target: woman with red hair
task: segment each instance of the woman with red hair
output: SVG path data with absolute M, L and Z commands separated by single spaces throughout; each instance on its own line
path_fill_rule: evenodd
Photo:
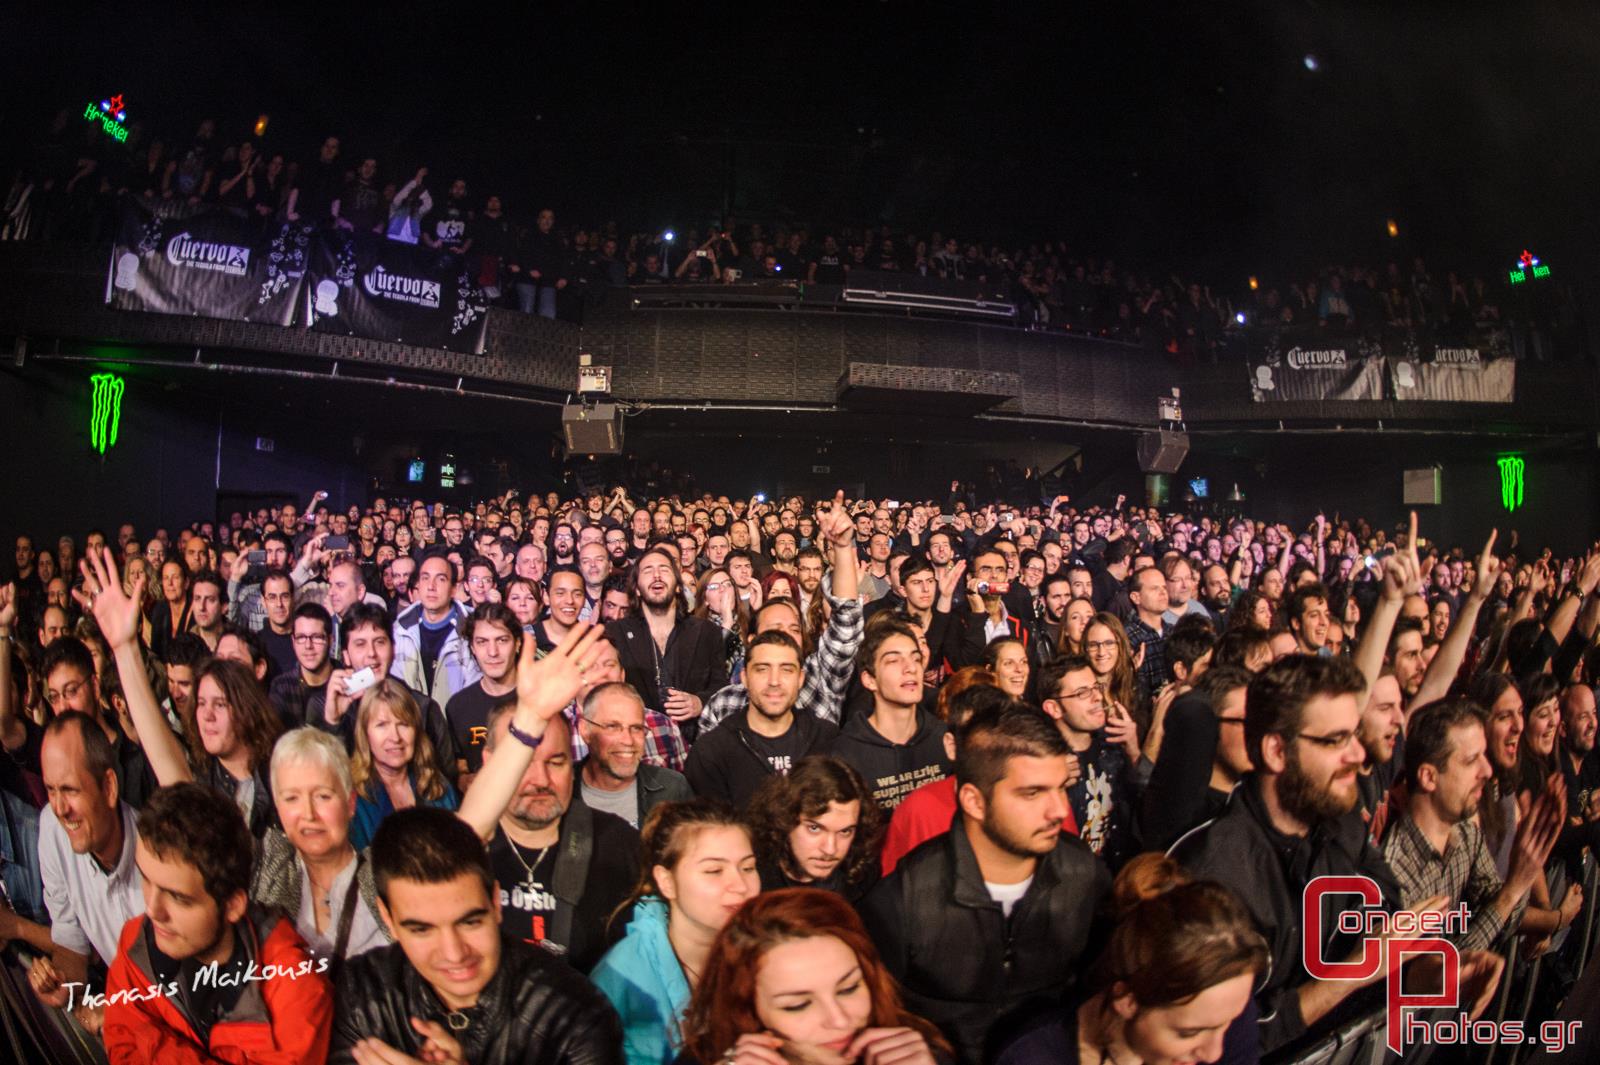
M 678 1062 L 702 1065 L 843 1065 L 848 1062 L 930 1065 L 950 1058 L 949 1046 L 932 1024 L 904 1010 L 892 977 L 884 967 L 855 910 L 837 894 L 813 888 L 791 888 L 761 894 L 742 905 L 719 934 L 686 1014 L 684 1051 Z

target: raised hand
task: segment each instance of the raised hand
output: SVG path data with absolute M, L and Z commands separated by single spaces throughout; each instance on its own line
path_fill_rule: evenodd
M 16 622 L 17 612 L 15 597 L 16 587 L 13 581 L 0 587 L 0 634 L 7 634 L 11 632 Z
M 967 564 L 965 560 L 959 560 L 937 577 L 938 592 L 941 601 L 951 601 L 962 586 L 962 579 L 966 572 Z
M 143 600 L 145 577 L 142 572 L 135 580 L 131 589 L 125 593 L 118 578 L 113 554 L 109 548 L 101 548 L 99 552 L 87 551 L 79 566 L 84 579 L 84 589 L 74 589 L 73 596 L 86 612 L 92 613 L 106 641 L 113 650 L 133 643 L 137 638 L 141 622 L 140 604 Z
M 517 713 L 519 721 L 526 715 L 531 715 L 542 724 L 550 720 L 574 700 L 583 688 L 585 675 L 598 655 L 594 647 L 605 631 L 587 620 L 576 623 L 551 652 L 542 659 L 535 659 L 535 640 L 523 639 L 517 674 Z
M 1475 564 L 1475 575 L 1470 594 L 1479 601 L 1486 601 L 1495 589 L 1502 562 L 1492 553 L 1497 536 L 1497 530 L 1492 530 Z
M 840 489 L 831 503 L 819 508 L 816 515 L 819 533 L 824 540 L 835 547 L 842 547 L 850 544 L 854 536 L 854 526 L 846 509 L 844 499 L 844 492 Z

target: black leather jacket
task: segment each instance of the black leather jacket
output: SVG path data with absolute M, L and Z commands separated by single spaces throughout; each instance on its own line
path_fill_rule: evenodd
M 406 958 L 399 944 L 374 950 L 347 961 L 340 975 L 329 1063 L 353 1063 L 353 1047 L 361 1038 L 376 1038 L 407 1054 L 418 1057 L 421 1041 L 410 1023 L 411 1017 L 438 1022 L 460 1042 L 466 1061 L 483 1065 L 624 1065 L 620 1021 L 609 1003 L 595 987 L 560 960 L 538 948 L 502 935 L 500 966 L 473 1008 L 462 1011 L 468 1022 L 464 1029 L 451 1029 L 448 1011 Z
M 992 1061 L 997 1043 L 1013 1037 L 1034 1010 L 1058 1005 L 1091 960 L 1091 929 L 1112 884 L 1106 866 L 1076 837 L 1063 836 L 1053 851 L 1039 860 L 1032 882 L 1008 919 L 987 891 L 974 853 L 958 816 L 953 829 L 914 848 L 865 898 L 860 910 L 886 964 L 903 987 L 907 1009 L 937 1024 L 951 1041 L 961 1062 Z

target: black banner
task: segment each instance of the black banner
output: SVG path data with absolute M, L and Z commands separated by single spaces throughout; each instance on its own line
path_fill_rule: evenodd
M 162 201 L 153 203 L 128 196 L 121 211 L 107 279 L 106 302 L 115 309 L 206 317 L 287 326 L 294 322 L 312 231 L 308 226 L 275 222 L 265 228 L 256 220 L 223 208 Z
M 1437 346 L 1430 361 L 1404 357 L 1388 358 L 1391 385 L 1396 400 L 1511 403 L 1515 398 L 1515 362 L 1509 358 L 1489 359 L 1479 348 L 1459 346 Z
M 1382 359 L 1357 349 L 1355 344 L 1326 338 L 1313 338 L 1308 344 L 1294 343 L 1293 339 L 1274 332 L 1265 336 L 1258 349 L 1252 350 L 1250 361 L 1252 399 L 1256 402 L 1349 400 L 1378 400 L 1382 398 Z
M 314 330 L 475 354 L 484 351 L 488 304 L 469 272 L 464 258 L 424 246 L 392 241 L 378 235 L 335 230 L 322 233 L 314 245 L 304 289 L 307 322 Z

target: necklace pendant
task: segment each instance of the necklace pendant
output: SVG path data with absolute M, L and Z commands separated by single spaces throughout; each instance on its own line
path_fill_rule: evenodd
M 470 1018 L 464 1013 L 460 1011 L 451 1011 L 446 1018 L 449 1028 L 453 1031 L 465 1031 L 470 1025 Z

